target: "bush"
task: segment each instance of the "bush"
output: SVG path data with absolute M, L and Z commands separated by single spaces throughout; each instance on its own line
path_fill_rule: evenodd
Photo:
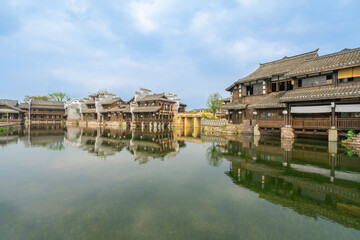
M 79 120 L 76 120 L 76 127 L 79 127 Z

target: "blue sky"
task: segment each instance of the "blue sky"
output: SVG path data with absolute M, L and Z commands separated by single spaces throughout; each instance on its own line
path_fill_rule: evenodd
M 360 0 L 325 1 L 253 0 L 228 0 L 224 1 L 204 0 L 131 0 L 127 1 L 111 0 L 106 1 L 80 0 L 49 1 L 45 0 L 0 0 L 0 98 L 17 99 L 22 100 L 25 95 L 45 95 L 50 92 L 61 91 L 66 93 L 71 97 L 83 97 L 102 88 L 114 93 L 126 100 L 130 99 L 134 91 L 140 87 L 150 88 L 155 92 L 176 92 L 191 109 L 205 106 L 206 100 L 211 93 L 218 92 L 225 97 L 229 95 L 224 89 L 238 79 L 247 75 L 257 68 L 259 63 L 266 62 L 320 48 L 320 55 L 348 48 L 360 47 Z

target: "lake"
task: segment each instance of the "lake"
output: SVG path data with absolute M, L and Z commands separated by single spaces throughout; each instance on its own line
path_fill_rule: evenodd
M 261 137 L 257 138 L 247 136 L 226 138 L 214 136 L 185 136 L 181 131 L 173 132 L 120 131 L 116 129 L 64 128 L 57 126 L 34 126 L 30 129 L 17 129 L 10 134 L 0 136 L 0 239 L 98 239 L 360 239 L 360 158 L 356 153 L 337 144 L 330 144 L 326 141 L 309 139 L 297 139 L 293 142 L 283 142 L 278 138 Z

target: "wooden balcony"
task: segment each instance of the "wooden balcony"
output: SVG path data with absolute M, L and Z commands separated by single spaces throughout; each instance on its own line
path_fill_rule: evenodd
M 281 119 L 259 119 L 258 122 L 258 126 L 261 128 L 282 128 L 285 124 L 284 119 L 280 118 Z
M 61 115 L 61 116 L 65 114 L 65 111 L 32 111 L 30 112 L 32 115 L 36 115 L 34 114 L 39 115 Z M 28 115 L 28 113 L 25 114 Z
M 311 129 L 315 130 L 330 129 L 331 127 L 331 118 L 292 118 L 291 121 L 291 126 L 295 129 Z
M 336 125 L 337 129 L 344 130 L 352 130 L 356 129 L 359 130 L 360 128 L 360 119 L 358 118 L 337 118 L 336 121 Z

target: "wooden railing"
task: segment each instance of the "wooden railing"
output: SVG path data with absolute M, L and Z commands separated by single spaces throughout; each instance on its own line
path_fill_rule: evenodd
M 293 128 L 310 129 L 329 129 L 331 126 L 331 118 L 292 118 L 291 121 L 291 125 Z
M 355 129 L 360 129 L 360 119 L 358 118 L 337 118 L 336 125 L 337 128 L 340 129 L 346 130 Z
M 284 123 L 284 119 L 259 119 L 258 124 L 259 127 L 262 128 L 280 128 L 284 126 L 285 125 Z
M 63 111 L 31 111 L 31 114 L 48 115 L 63 115 L 65 114 L 65 110 Z M 28 114 L 27 112 L 26 114 Z
M 21 119 L 12 119 L 8 118 L 10 119 L 5 118 L 1 118 L 3 119 L 0 119 L 0 122 L 20 122 L 24 120 Z

